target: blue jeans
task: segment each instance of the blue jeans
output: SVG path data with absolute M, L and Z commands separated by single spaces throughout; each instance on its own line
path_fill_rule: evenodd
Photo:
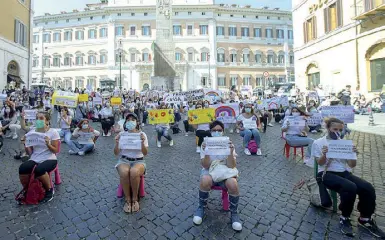
M 87 153 L 88 152 L 92 151 L 94 148 L 94 144 L 80 144 L 76 141 L 71 141 L 67 144 L 69 148 L 69 149 L 76 153 L 81 152 Z
M 70 130 L 71 129 L 61 129 L 60 133 L 60 137 L 64 137 L 64 140 L 67 145 L 69 144 L 70 141 L 71 143 L 71 138 L 72 134 Z
M 172 139 L 168 132 L 169 129 L 165 127 L 161 127 L 159 126 L 156 128 L 158 140 L 159 143 L 161 141 L 161 137 L 164 136 L 167 140 L 171 141 Z
M 314 139 L 307 137 L 301 137 L 297 135 L 286 135 L 286 139 L 288 144 L 291 146 L 303 146 L 307 145 L 307 150 L 305 156 L 307 157 L 311 157 L 311 151 L 312 145 L 314 141 Z
M 246 149 L 250 141 L 252 136 L 253 136 L 255 141 L 258 146 L 258 148 L 260 148 L 261 140 L 260 134 L 258 130 L 259 129 L 246 129 L 240 132 L 240 136 L 243 137 L 243 144 Z

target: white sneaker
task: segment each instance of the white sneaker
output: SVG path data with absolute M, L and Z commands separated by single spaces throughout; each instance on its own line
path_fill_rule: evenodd
M 235 131 L 232 129 L 230 129 L 230 133 L 233 133 Z
M 316 130 L 312 130 L 311 133 L 317 133 L 317 131 Z
M 161 148 L 161 142 L 157 142 L 157 147 L 160 148 Z
M 279 123 L 282 124 L 283 122 L 283 120 L 280 120 Z
M 12 134 L 10 133 L 6 135 L 5 138 L 11 138 L 12 136 Z
M 257 150 L 257 154 L 256 152 L 257 156 L 261 156 L 262 154 L 261 149 L 259 147 Z
M 240 131 L 239 128 L 238 130 L 237 128 L 236 131 L 239 135 Z
M 77 153 L 71 150 L 69 150 L 69 154 L 72 155 L 77 155 Z
M 188 137 L 188 133 L 185 133 L 185 136 Z
M 81 151 L 80 152 L 79 150 L 78 155 L 83 156 L 85 155 L 85 152 Z
M 107 134 L 107 136 L 111 136 L 111 132 L 110 130 Z
M 143 122 L 141 126 L 144 127 L 145 125 Z
M 269 123 L 268 126 L 273 127 L 275 126 L 271 123 Z
M 244 153 L 249 156 L 251 155 L 251 154 L 248 148 L 245 148 Z
M 238 222 L 234 222 L 233 224 L 232 222 L 232 228 L 236 231 L 241 231 L 242 229 L 242 224 Z
M 201 152 L 201 148 L 198 146 L 197 145 L 196 152 L 199 153 Z
M 18 135 L 16 134 L 15 133 L 12 137 L 13 141 L 14 140 L 18 139 Z
M 199 225 L 202 223 L 202 218 L 198 216 L 194 216 L 193 219 L 194 224 Z
M 170 146 L 173 146 L 174 144 L 173 140 L 172 139 L 169 143 Z

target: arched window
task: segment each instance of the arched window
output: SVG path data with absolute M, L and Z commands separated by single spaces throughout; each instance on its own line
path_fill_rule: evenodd
M 99 60 L 100 64 L 106 64 L 108 60 L 108 51 L 103 49 L 104 50 L 100 50 L 100 52 L 99 50 L 100 56 Z
M 282 51 L 280 51 L 278 55 L 278 63 L 280 64 L 284 64 L 285 62 L 285 53 Z
M 201 61 L 204 62 L 208 62 L 209 60 L 209 49 L 205 47 L 203 48 L 201 48 Z
M 248 64 L 250 61 L 250 49 L 243 49 L 242 54 L 242 59 L 244 64 Z
M 64 66 L 71 66 L 72 64 L 72 55 L 67 52 L 64 54 Z
M 84 65 L 83 64 L 83 58 L 84 54 L 79 51 L 75 53 L 75 65 L 80 66 Z
M 230 52 L 230 62 L 232 63 L 236 63 L 238 62 L 237 57 L 237 51 L 236 49 L 232 49 Z
M 88 54 L 88 64 L 91 65 L 95 65 L 96 63 L 96 52 L 93 51 L 89 51 Z
M 262 62 L 262 52 L 258 50 L 256 51 L 255 52 L 255 61 L 257 64 L 261 64 Z
M 270 64 L 274 64 L 275 62 L 275 55 L 274 51 L 270 50 L 267 52 L 267 63 Z
M 61 59 L 61 55 L 57 53 L 54 53 L 53 56 L 53 61 L 52 63 L 53 67 L 60 67 L 61 63 L 60 61 Z

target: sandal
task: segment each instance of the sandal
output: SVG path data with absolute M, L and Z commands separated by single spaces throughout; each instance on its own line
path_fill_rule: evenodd
M 126 213 L 131 213 L 132 212 L 131 203 L 126 201 L 124 207 L 123 206 L 123 211 Z
M 132 212 L 134 213 L 139 212 L 140 208 L 139 202 L 137 201 L 133 201 L 132 206 Z

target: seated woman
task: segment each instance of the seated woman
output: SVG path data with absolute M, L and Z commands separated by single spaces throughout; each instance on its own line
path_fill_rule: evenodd
M 123 189 L 125 197 L 125 203 L 123 209 L 125 213 L 138 212 L 140 208 L 138 200 L 139 188 L 140 182 L 140 178 L 145 172 L 146 168 L 146 164 L 143 157 L 147 155 L 148 151 L 148 140 L 146 134 L 140 130 L 138 116 L 133 113 L 128 113 L 125 120 L 124 125 L 124 132 L 118 134 L 115 139 L 116 141 L 114 149 L 114 154 L 119 156 L 118 162 L 115 166 L 117 170 L 120 177 L 120 183 Z M 139 133 L 141 141 L 141 149 L 121 149 L 119 144 L 121 136 L 126 133 Z
M 285 136 L 287 143 L 291 146 L 306 146 L 307 144 L 307 150 L 305 156 L 306 156 L 304 162 L 310 166 L 314 165 L 313 164 L 310 157 L 311 157 L 311 150 L 314 139 L 310 138 L 306 135 L 309 130 L 309 126 L 308 128 L 307 122 L 305 122 L 305 126 L 291 126 L 290 123 L 289 118 L 285 118 L 285 120 L 281 128 L 282 132 L 286 133 L 286 138 Z M 293 107 L 290 116 L 298 117 L 302 116 L 304 120 L 306 115 L 306 114 L 297 107 Z
M 21 164 L 19 168 L 19 175 L 20 181 L 23 187 L 23 191 L 27 189 L 32 171 L 35 166 L 36 166 L 34 171 L 35 177 L 42 183 L 43 187 L 46 191 L 45 196 L 42 202 L 47 202 L 52 200 L 54 192 L 48 173 L 54 170 L 57 166 L 57 159 L 56 155 L 59 150 L 59 143 L 60 137 L 57 131 L 49 127 L 50 123 L 50 115 L 47 113 L 38 113 L 36 119 L 35 125 L 35 129 L 31 130 L 30 133 L 36 132 L 37 133 L 41 133 L 45 135 L 45 144 L 32 147 L 26 149 L 30 156 L 30 160 L 27 161 Z
M 248 148 L 248 145 L 251 140 L 251 137 L 253 137 L 255 142 L 256 142 L 258 147 L 257 151 L 257 155 L 260 156 L 262 155 L 261 150 L 261 139 L 260 134 L 258 130 L 258 127 L 260 127 L 260 123 L 258 117 L 254 113 L 254 109 L 252 104 L 250 103 L 246 103 L 242 112 L 238 117 L 237 120 L 237 124 L 238 128 L 240 131 L 240 136 L 243 137 L 243 141 L 244 153 L 247 155 L 251 155 L 251 154 Z M 246 121 L 251 127 L 251 125 L 255 125 L 256 126 L 252 128 L 246 126 Z
M 103 136 L 111 136 L 111 128 L 115 123 L 115 121 L 113 113 L 113 108 L 111 107 L 109 102 L 107 102 L 105 106 L 102 110 L 100 114 L 101 114 L 101 123 L 103 132 Z
M 381 97 L 377 97 L 372 101 L 371 105 L 372 111 L 376 113 L 381 113 L 382 111 L 382 106 L 383 104 L 380 98 Z
M 58 122 L 58 126 L 59 126 L 61 130 L 60 133 L 60 137 L 64 137 L 64 140 L 66 144 L 69 144 L 71 140 L 71 132 L 70 128 L 72 120 L 72 118 L 67 107 L 63 107 L 61 110 L 60 114 L 60 118 Z
M 209 169 L 213 161 L 220 160 L 222 165 L 223 164 L 230 168 L 236 168 L 236 157 L 237 155 L 234 148 L 234 146 L 230 141 L 230 155 L 220 155 L 210 156 L 205 154 L 205 150 L 206 144 L 204 143 L 202 144 L 201 159 L 201 164 L 203 168 L 201 171 L 200 179 L 199 194 L 199 205 L 194 214 L 193 220 L 194 224 L 199 225 L 202 223 L 205 213 L 205 209 L 209 196 L 210 191 L 212 186 L 219 186 L 223 188 L 227 189 L 229 196 L 232 228 L 237 231 L 242 231 L 242 225 L 238 213 L 238 205 L 240 196 L 239 191 L 238 183 L 236 177 L 229 178 L 223 181 L 219 182 L 214 182 L 210 174 L 209 173 Z M 224 126 L 222 122 L 218 121 L 215 121 L 211 123 L 209 128 L 212 136 L 215 137 L 219 137 L 223 136 L 224 130 Z
M 353 237 L 354 235 L 350 219 L 351 214 L 355 204 L 356 196 L 359 195 L 359 201 L 357 205 L 357 208 L 360 213 L 358 220 L 359 225 L 368 230 L 373 235 L 378 238 L 385 239 L 385 233 L 380 229 L 378 227 L 372 218 L 376 205 L 376 195 L 374 187 L 368 182 L 352 174 L 351 169 L 357 166 L 357 160 L 335 159 L 328 159 L 326 155 L 328 151 L 328 141 L 333 140 L 340 140 L 341 133 L 344 128 L 344 122 L 335 118 L 330 118 L 325 121 L 328 134 L 322 138 L 318 139 L 313 143 L 312 150 L 312 155 L 319 165 L 317 178 L 321 179 L 325 187 L 339 193 L 340 197 L 340 201 L 339 209 L 341 210 L 340 223 L 340 229 L 343 234 Z M 354 146 L 352 151 L 357 152 L 356 148 Z
M 2 126 L 0 130 L 2 131 L 6 138 L 8 138 L 17 139 L 18 137 L 17 131 L 21 128 L 19 127 L 17 127 L 17 114 L 13 106 L 10 102 L 6 102 L 5 108 L 3 113 L 1 114 L 0 118 L 2 118 Z M 6 135 L 5 135 L 7 131 L 11 131 Z
M 200 124 L 194 125 L 194 128 L 196 128 L 196 137 L 198 137 L 198 139 L 196 151 L 198 153 L 200 153 L 201 149 L 201 146 L 203 142 L 205 137 L 211 137 L 211 133 L 210 131 L 209 124 L 207 123 L 202 123 L 204 124 Z M 203 105 L 202 101 L 198 101 L 196 105 L 195 109 L 203 109 Z
M 101 105 L 98 104 L 97 103 L 93 109 L 93 114 L 92 121 L 95 122 L 101 122 L 101 113 L 102 109 Z
M 309 113 L 311 115 L 315 113 L 318 113 L 317 107 L 318 107 L 315 100 L 309 100 L 307 108 L 306 107 L 307 113 Z M 321 132 L 321 128 L 322 128 L 321 124 L 311 125 L 309 123 L 309 130 L 312 134 L 313 133 Z
M 168 140 L 170 146 L 173 146 L 173 140 L 169 133 L 170 125 L 171 124 L 157 124 L 155 127 L 155 128 L 157 132 L 157 147 L 160 148 L 161 148 L 161 138 L 162 136 Z M 159 107 L 159 109 L 167 109 L 167 107 L 163 102 Z
M 69 149 L 70 147 L 69 154 L 74 155 L 78 154 L 78 155 L 82 156 L 89 152 L 91 152 L 94 148 L 95 144 L 97 140 L 100 135 L 100 132 L 90 127 L 88 119 L 82 119 L 79 123 L 77 127 L 72 134 L 73 139 L 74 138 L 79 138 L 80 135 L 84 133 L 92 133 L 93 137 L 89 139 L 87 139 L 87 143 L 83 142 L 79 142 L 79 140 L 71 140 L 68 144 Z

